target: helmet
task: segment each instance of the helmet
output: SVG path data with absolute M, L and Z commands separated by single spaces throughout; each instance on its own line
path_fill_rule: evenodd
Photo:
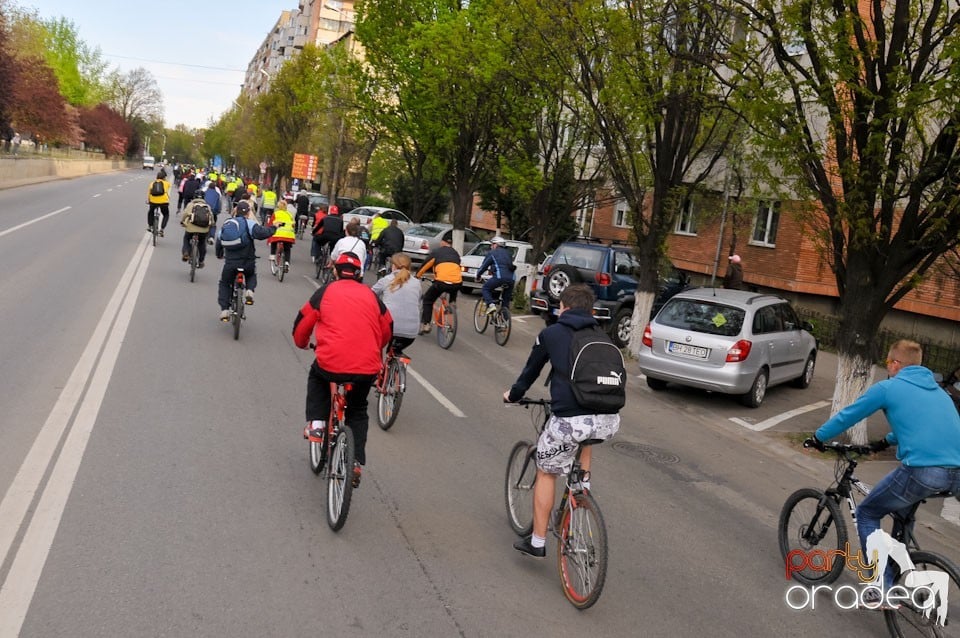
M 500 244 L 498 245 L 504 246 L 506 242 L 506 240 L 501 236 L 498 235 L 493 237 L 490 241 L 491 244 L 494 245 Z
M 328 209 L 328 213 L 331 215 L 339 215 L 339 209 L 337 205 L 333 204 L 331 204 Z
M 358 255 L 352 252 L 344 252 L 339 255 L 334 264 L 339 277 L 343 278 L 347 277 L 359 279 L 362 268 L 362 264 Z

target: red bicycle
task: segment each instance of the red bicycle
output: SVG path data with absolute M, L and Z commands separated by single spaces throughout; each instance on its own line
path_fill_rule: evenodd
M 378 403 L 377 418 L 379 427 L 386 431 L 392 427 L 398 415 L 405 390 L 406 376 L 407 367 L 410 362 L 410 358 L 404 354 L 397 355 L 392 344 L 387 351 L 385 361 L 377 378 L 375 389 L 378 394 Z
M 352 496 L 355 447 L 353 432 L 345 423 L 346 395 L 352 388 L 352 384 L 330 382 L 331 406 L 325 429 L 319 438 L 308 434 L 311 470 L 317 475 L 322 475 L 327 481 L 327 521 L 332 530 L 337 531 L 343 527 L 348 514 Z

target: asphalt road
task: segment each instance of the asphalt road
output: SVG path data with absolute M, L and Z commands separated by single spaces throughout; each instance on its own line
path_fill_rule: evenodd
M 505 457 L 516 440 L 534 436 L 526 411 L 501 405 L 500 395 L 519 373 L 541 321 L 519 317 L 507 348 L 496 347 L 491 334 L 477 335 L 467 321 L 476 297 L 461 297 L 461 331 L 449 352 L 423 337 L 410 350 L 413 371 L 398 423 L 386 434 L 372 424 L 366 470 L 344 529 L 334 534 L 325 523 L 323 483 L 311 474 L 301 434 L 306 371 L 312 355 L 294 348 L 289 333 L 296 311 L 313 291 L 307 243 L 297 243 L 290 276 L 279 284 L 261 259 L 261 281 L 238 343 L 217 319 L 216 288 L 220 263 L 211 257 L 192 285 L 179 256 L 180 230 L 174 221 L 156 249 L 147 244 L 145 198 L 149 175 L 133 171 L 0 191 L 0 464 L 0 636 L 565 636 L 884 636 L 883 615 L 820 604 L 815 610 L 792 611 L 783 600 L 788 586 L 776 542 L 776 519 L 785 497 L 800 486 L 826 486 L 833 466 L 789 447 L 783 431 L 811 429 L 825 418 L 830 407 L 808 408 L 831 397 L 833 371 L 826 356 L 810 389 L 772 388 L 763 407 L 752 411 L 727 398 L 678 388 L 654 394 L 633 371 L 620 436 L 595 450 L 593 489 L 605 515 L 610 539 L 610 573 L 597 606 L 582 613 L 567 604 L 559 588 L 551 538 L 543 562 L 516 554 L 502 503 Z M 951 554 L 960 533 L 928 505 L 919 534 L 925 545 Z M 873 481 L 893 466 L 890 462 L 865 462 L 862 477 Z

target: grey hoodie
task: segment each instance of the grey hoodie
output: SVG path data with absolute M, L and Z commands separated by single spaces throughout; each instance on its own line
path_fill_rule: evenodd
M 409 279 L 396 290 L 390 291 L 390 285 L 395 277 L 395 272 L 391 272 L 372 285 L 372 291 L 381 298 L 393 317 L 393 328 L 394 336 L 410 338 L 418 337 L 420 327 L 421 289 L 420 281 L 411 275 Z

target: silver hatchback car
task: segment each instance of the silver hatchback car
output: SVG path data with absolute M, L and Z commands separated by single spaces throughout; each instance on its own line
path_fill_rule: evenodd
M 744 405 L 757 408 L 762 402 L 768 387 L 788 381 L 800 388 L 807 388 L 813 377 L 817 353 L 817 343 L 809 323 L 802 323 L 788 301 L 776 295 L 726 289 L 700 288 L 682 292 L 671 298 L 644 329 L 638 367 L 646 376 L 648 386 L 654 390 L 663 390 L 669 382 L 727 394 L 740 395 Z

